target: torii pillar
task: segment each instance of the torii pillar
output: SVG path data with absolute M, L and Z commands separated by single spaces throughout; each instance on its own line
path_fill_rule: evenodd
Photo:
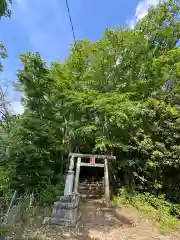
M 110 192 L 109 183 L 109 179 L 108 164 L 106 157 L 104 160 L 104 177 L 105 191 L 105 200 L 108 204 L 110 201 Z

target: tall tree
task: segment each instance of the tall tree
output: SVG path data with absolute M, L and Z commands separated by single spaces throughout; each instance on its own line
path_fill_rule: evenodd
M 10 17 L 11 13 L 10 6 L 12 4 L 12 0 L 0 0 L 0 18 L 4 16 L 6 17 Z
M 180 197 L 178 181 L 173 177 L 173 172 L 180 173 L 180 154 L 178 145 L 180 141 L 179 124 L 180 119 L 179 104 L 179 30 L 180 22 L 178 17 L 180 12 L 179 2 L 170 0 L 159 4 L 156 8 L 150 8 L 148 15 L 137 23 L 134 29 L 107 29 L 100 40 L 94 43 L 88 40 L 76 41 L 68 57 L 64 63 L 54 62 L 49 69 L 39 55 L 28 53 L 20 57 L 24 67 L 18 74 L 19 81 L 22 86 L 24 93 L 25 112 L 20 121 L 18 132 L 14 132 L 12 139 L 18 135 L 18 140 L 10 150 L 10 159 L 15 162 L 17 177 L 16 181 L 21 182 L 23 187 L 39 190 L 49 182 L 54 182 L 53 176 L 63 164 L 59 159 L 63 151 L 73 151 L 105 153 L 114 153 L 117 157 L 117 166 L 113 170 L 117 180 L 132 188 L 139 188 L 156 193 L 162 191 L 170 198 L 177 201 Z M 172 193 L 172 184 L 176 190 Z

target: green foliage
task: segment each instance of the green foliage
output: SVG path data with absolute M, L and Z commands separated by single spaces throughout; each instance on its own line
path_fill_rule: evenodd
M 3 44 L 0 42 L 0 57 L 1 59 L 5 59 L 7 56 L 7 52 Z M 0 62 L 0 72 L 2 72 L 3 68 L 2 64 Z
M 44 201 L 50 202 L 55 195 L 59 172 L 64 176 L 67 162 L 63 158 L 68 152 L 97 153 L 115 154 L 118 161 L 112 170 L 116 180 L 132 190 L 148 192 L 157 196 L 164 194 L 166 199 L 178 204 L 180 200 L 180 147 L 180 113 L 179 109 L 180 97 L 179 73 L 180 61 L 179 39 L 180 35 L 180 22 L 179 17 L 180 11 L 179 0 L 161 2 L 156 8 L 150 8 L 148 14 L 131 29 L 107 29 L 99 41 L 93 42 L 86 39 L 76 42 L 72 47 L 68 57 L 64 62 L 53 62 L 49 68 L 38 53 L 27 53 L 20 56 L 23 67 L 17 74 L 19 87 L 23 93 L 24 114 L 16 118 L 9 119 L 9 126 L 7 135 L 0 144 L 3 154 L 3 161 L 14 169 L 11 184 L 11 188 L 17 188 L 21 191 L 32 191 L 36 193 L 42 193 L 45 199 L 49 191 L 50 199 Z M 179 214 L 177 209 L 173 205 L 172 212 Z
M 10 5 L 12 2 L 12 0 L 0 0 L 0 19 L 2 16 L 9 17 L 10 17 L 11 14 Z
M 42 192 L 41 190 L 41 195 L 38 197 L 40 197 L 39 202 L 41 205 L 49 205 L 49 206 L 53 204 L 55 200 L 56 198 L 57 200 L 57 196 L 63 196 L 64 192 L 64 179 L 61 179 L 61 182 L 59 182 L 55 185 L 49 184 L 49 185 L 47 184 L 45 188 L 45 190 L 44 188 Z
M 133 191 L 123 188 L 121 189 L 120 190 L 119 194 L 114 200 L 114 202 L 119 205 L 131 205 L 137 208 L 142 216 L 153 220 L 163 233 L 166 233 L 175 229 L 177 225 L 179 225 L 180 221 L 178 218 L 180 217 L 179 213 L 180 209 L 180 205 L 176 205 L 169 202 L 165 200 L 164 196 L 162 195 L 158 197 L 155 197 L 151 194 L 147 192 L 143 193 L 131 192 Z
M 0 197 L 7 197 L 11 196 L 11 192 L 10 188 L 11 180 L 10 182 L 11 178 L 11 172 L 3 167 L 0 167 Z
M 12 0 L 0 0 L 0 20 L 1 18 L 1 17 L 5 16 L 6 17 L 10 17 L 11 14 L 10 5 L 12 2 Z M 5 58 L 7 57 L 7 52 L 4 46 L 0 40 L 0 58 L 4 59 Z M 1 63 L 0 64 L 0 72 L 2 72 L 3 67 Z

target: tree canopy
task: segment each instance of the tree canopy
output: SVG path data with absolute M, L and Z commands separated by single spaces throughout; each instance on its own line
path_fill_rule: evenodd
M 150 8 L 147 16 L 136 23 L 133 29 L 125 28 L 106 29 L 99 41 L 92 42 L 87 39 L 76 41 L 72 47 L 68 57 L 63 63 L 55 61 L 48 68 L 38 53 L 27 53 L 20 56 L 23 68 L 16 73 L 24 96 L 23 101 L 25 111 L 21 116 L 11 119 L 11 129 L 8 137 L 5 141 L 5 146 L 8 150 L 3 158 L 13 169 L 13 179 L 10 185 L 15 188 L 40 191 L 48 184 L 53 184 L 58 181 L 59 173 L 63 174 L 66 163 L 64 159 L 65 155 L 71 151 L 86 153 L 91 152 L 113 154 L 117 156 L 117 165 L 111 171 L 117 184 L 120 182 L 128 187 L 151 192 L 155 194 L 160 192 L 165 194 L 168 199 L 176 202 L 180 200 L 179 182 L 180 170 L 180 112 L 179 108 L 180 94 L 180 50 L 179 46 L 180 30 L 180 1 L 170 0 L 159 4 L 156 8 Z
M 11 14 L 10 5 L 12 2 L 12 0 L 0 0 L 0 19 L 2 16 L 9 17 L 10 17 Z

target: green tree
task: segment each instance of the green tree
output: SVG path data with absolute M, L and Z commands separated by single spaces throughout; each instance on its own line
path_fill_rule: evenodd
M 4 16 L 5 17 L 10 17 L 11 14 L 10 5 L 12 2 L 11 0 L 0 0 L 0 18 Z M 5 58 L 7 57 L 7 53 L 5 48 L 3 44 L 0 41 L 0 58 Z M 2 72 L 2 65 L 0 62 L 0 72 Z
M 0 17 L 6 16 L 4 17 L 10 17 L 11 13 L 10 6 L 12 4 L 12 0 L 0 0 Z
M 62 140 L 62 133 L 60 121 L 57 117 L 58 113 L 56 108 L 56 104 L 53 96 L 53 92 L 55 88 L 55 84 L 49 70 L 38 54 L 32 54 L 28 53 L 20 56 L 24 69 L 18 72 L 18 78 L 23 90 L 24 95 L 23 100 L 25 111 L 23 115 L 18 120 L 16 124 L 16 128 L 12 129 L 10 140 L 10 157 L 9 161 L 13 163 L 15 170 L 15 175 L 13 185 L 13 187 L 23 190 L 27 190 L 40 192 L 48 184 L 58 181 L 58 175 L 62 167 L 63 168 L 61 160 Z M 18 135 L 18 139 L 16 139 Z
M 180 10 L 179 1 L 170 0 L 159 4 L 156 8 L 150 8 L 147 16 L 138 22 L 133 29 L 118 28 L 106 30 L 100 40 L 94 43 L 88 40 L 76 41 L 71 50 L 68 57 L 64 63 L 53 62 L 49 69 L 38 53 L 34 54 L 28 53 L 20 56 L 24 70 L 18 71 L 18 79 L 24 94 L 24 100 L 25 112 L 17 122 L 17 127 L 11 131 L 9 161 L 15 165 L 16 185 L 22 188 L 34 189 L 38 191 L 50 183 L 56 182 L 57 173 L 65 168 L 62 156 L 65 152 L 73 151 L 115 154 L 117 158 L 117 165 L 112 170 L 117 182 L 122 182 L 126 186 L 158 194 L 162 192 L 173 201 L 179 201 L 180 197 L 178 182 L 173 174 L 180 175 L 179 152 L 180 131 L 179 124 L 180 119 L 179 104 L 179 58 L 180 54 L 178 45 L 180 24 L 179 17 Z

